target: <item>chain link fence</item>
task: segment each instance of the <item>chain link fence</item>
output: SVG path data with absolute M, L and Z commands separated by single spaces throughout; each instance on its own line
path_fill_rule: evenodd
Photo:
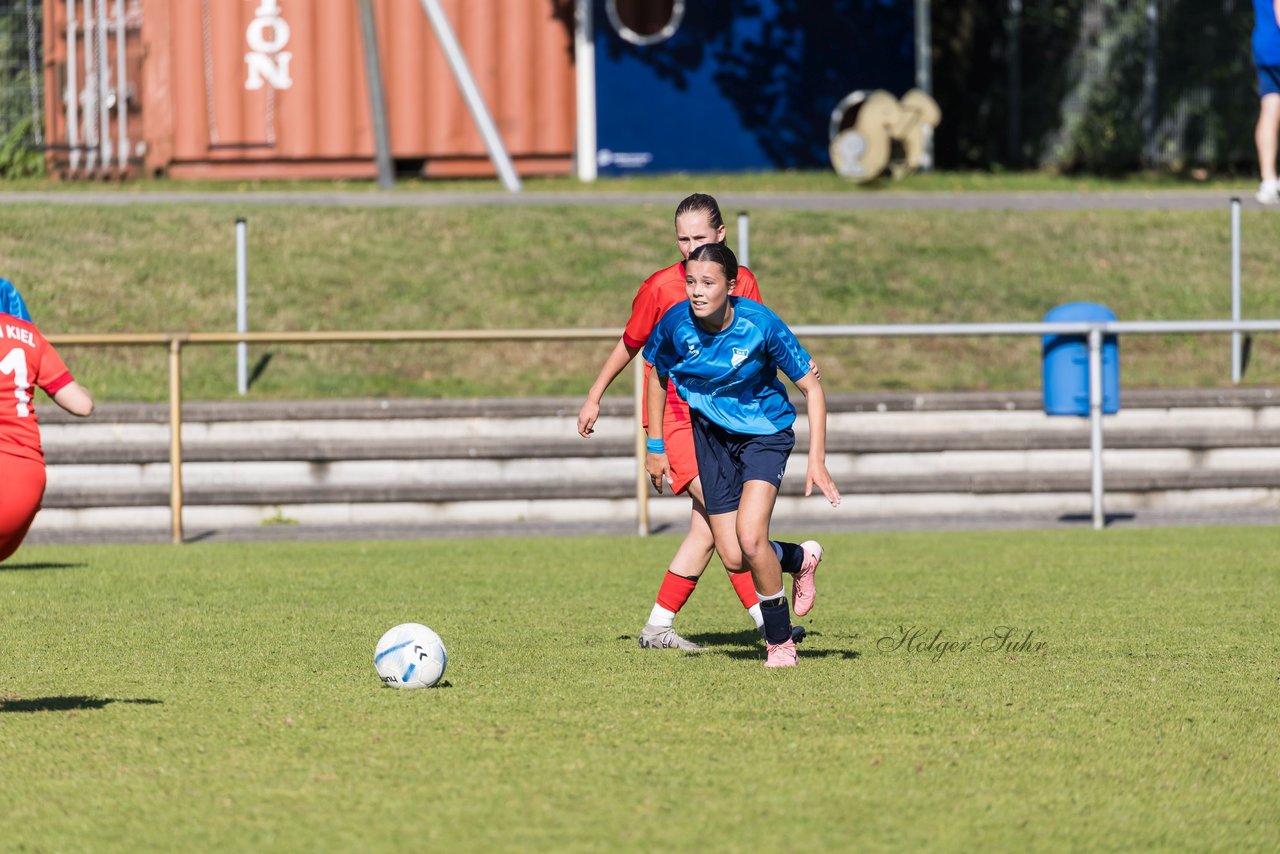
M 41 0 L 0 0 L 0 176 L 15 178 L 42 172 L 44 139 L 43 102 L 43 48 L 42 27 L 43 5 Z
M 934 0 L 932 12 L 935 94 L 943 108 L 943 122 L 934 138 L 940 167 L 1049 167 L 1094 172 L 1124 171 L 1139 167 L 1239 169 L 1253 163 L 1253 127 L 1259 106 L 1249 43 L 1254 10 L 1245 0 Z

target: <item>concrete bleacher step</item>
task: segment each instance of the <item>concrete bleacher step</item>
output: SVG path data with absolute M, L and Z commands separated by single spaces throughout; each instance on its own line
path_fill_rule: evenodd
M 266 461 L 329 463 L 345 461 L 463 459 L 540 459 L 570 456 L 594 458 L 626 455 L 634 450 L 635 442 L 626 440 L 596 440 L 534 438 L 517 443 L 505 438 L 472 439 L 462 438 L 433 439 L 429 442 L 400 439 L 382 440 L 370 436 L 363 443 L 324 439 L 184 443 L 183 462 Z M 170 451 L 167 443 L 98 443 L 82 445 L 58 445 L 46 450 L 46 462 L 51 465 L 103 465 L 168 463 Z
M 576 436 L 565 438 L 537 438 L 515 442 L 508 438 L 439 438 L 429 442 L 399 439 L 380 440 L 373 436 L 358 444 L 324 438 L 282 441 L 192 442 L 184 446 L 184 462 L 261 461 L 289 461 L 317 463 L 363 460 L 493 459 L 595 458 L 631 455 L 635 446 L 633 439 L 593 439 L 587 442 Z M 826 444 L 829 454 L 936 453 L 952 451 L 1021 451 L 1087 449 L 1091 444 L 1087 428 L 1043 430 L 956 431 L 917 433 L 889 432 L 830 435 Z M 1201 451 L 1223 448 L 1280 448 L 1280 429 L 1111 428 L 1105 438 L 1106 449 L 1182 449 Z M 48 465 L 134 465 L 168 463 L 170 450 L 167 442 L 98 443 L 84 444 L 55 444 L 45 450 Z M 803 429 L 797 433 L 797 448 L 805 448 L 808 439 Z
M 322 485 L 239 487 L 205 487 L 184 489 L 184 502 L 191 506 L 234 505 L 354 504 L 576 499 L 589 500 L 629 499 L 635 495 L 633 482 L 616 478 L 601 480 L 579 480 L 544 483 L 500 481 L 438 484 Z M 1092 482 L 1088 472 L 993 472 L 958 474 L 859 477 L 838 483 L 843 495 L 908 495 L 962 493 L 974 495 L 1079 492 L 1088 493 Z M 1205 489 L 1280 489 L 1280 470 L 1152 472 L 1108 471 L 1105 482 L 1109 490 L 1130 493 Z M 66 509 L 109 506 L 114 507 L 169 506 L 168 490 L 150 487 L 138 489 L 93 489 L 63 488 L 46 494 L 43 507 Z M 780 495 L 797 496 L 803 493 L 803 479 L 792 477 L 784 481 Z
M 591 441 L 576 436 L 577 398 L 450 401 L 342 401 L 193 403 L 184 405 L 184 496 L 189 521 L 210 526 L 289 522 L 304 524 L 511 524 L 572 519 L 611 525 L 634 519 L 635 459 L 630 399 L 608 399 Z M 819 498 L 802 498 L 806 438 L 801 428 L 778 507 L 779 518 L 827 524 L 856 515 L 910 512 L 921 516 L 1024 511 L 1087 512 L 1090 483 L 1088 421 L 1044 416 L 1038 392 L 833 395 L 829 402 L 828 464 L 846 499 L 835 512 Z M 1280 507 L 1280 394 L 1269 388 L 1125 393 L 1125 411 L 1105 419 L 1108 508 Z M 167 406 L 103 404 L 89 421 L 76 421 L 49 407 L 41 410 L 50 483 L 34 531 L 163 525 L 169 502 Z M 686 499 L 661 498 L 651 501 L 653 517 L 679 523 L 689 513 Z

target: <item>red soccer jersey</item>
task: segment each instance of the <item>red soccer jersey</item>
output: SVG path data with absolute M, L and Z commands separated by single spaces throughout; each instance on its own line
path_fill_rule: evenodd
M 642 284 L 633 301 L 631 315 L 624 329 L 623 340 L 628 347 L 642 348 L 659 320 L 671 307 L 688 299 L 685 287 L 685 270 L 683 262 L 678 263 L 653 274 Z M 762 302 L 755 276 L 745 267 L 740 267 L 732 295 Z M 679 397 L 674 382 L 668 385 L 668 401 L 667 418 L 685 421 L 689 419 L 687 403 Z M 647 380 L 650 367 L 646 365 L 645 376 L 646 403 L 642 418 L 647 428 Z
M 59 355 L 32 324 L 9 315 L 0 315 L 0 452 L 36 460 L 43 461 L 38 423 L 31 392 L 37 385 L 51 396 L 74 380 Z

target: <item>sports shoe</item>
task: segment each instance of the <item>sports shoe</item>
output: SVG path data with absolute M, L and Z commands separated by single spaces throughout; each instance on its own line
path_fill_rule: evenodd
M 792 602 L 794 614 L 798 616 L 804 616 L 812 609 L 816 595 L 816 589 L 814 579 L 816 569 L 825 554 L 822 547 L 817 541 L 809 540 L 800 544 L 804 552 L 804 558 L 801 568 L 793 575 Z
M 690 651 L 700 651 L 705 648 L 685 639 L 676 633 L 673 628 L 646 624 L 639 637 L 638 641 L 641 648 L 650 649 L 656 649 L 675 648 Z
M 1260 186 L 1254 198 L 1261 204 L 1271 206 L 1280 204 L 1280 190 L 1275 183 L 1263 181 Z
M 802 625 L 796 624 L 792 626 L 792 641 L 797 644 L 803 641 L 807 634 L 807 629 Z M 764 626 L 760 626 L 757 630 L 763 640 L 765 637 Z
M 797 654 L 796 645 L 794 639 L 778 644 L 767 644 L 767 659 L 764 667 L 769 668 L 795 667 L 797 663 Z

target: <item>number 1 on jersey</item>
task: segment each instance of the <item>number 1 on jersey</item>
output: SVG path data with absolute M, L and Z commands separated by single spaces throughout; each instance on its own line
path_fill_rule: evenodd
M 29 417 L 30 412 L 29 403 L 31 399 L 26 356 L 24 351 L 20 348 L 14 348 L 0 360 L 0 375 L 12 374 L 14 378 L 14 395 L 17 400 L 17 416 L 21 418 Z

